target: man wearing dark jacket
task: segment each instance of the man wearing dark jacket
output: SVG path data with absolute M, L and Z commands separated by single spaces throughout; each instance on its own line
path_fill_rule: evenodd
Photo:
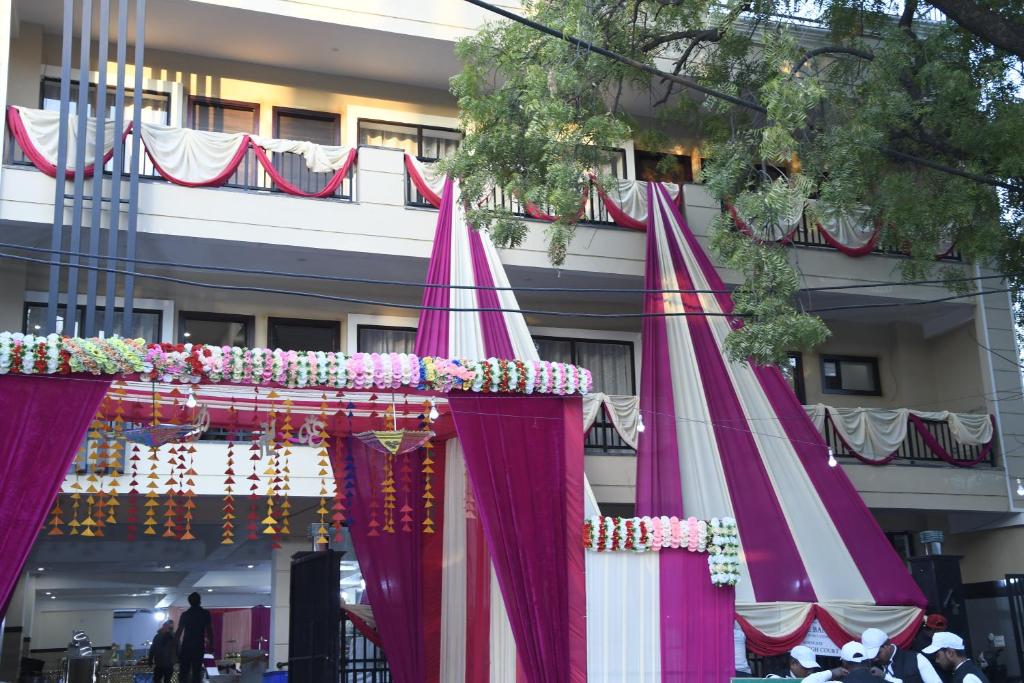
M 173 628 L 175 623 L 171 620 L 166 620 L 162 625 L 153 639 L 149 650 L 148 659 L 154 668 L 153 675 L 153 683 L 170 683 L 175 662 L 177 658 L 177 650 Z
M 188 596 L 190 608 L 181 615 L 176 635 L 179 655 L 179 683 L 200 683 L 203 679 L 203 664 L 204 656 L 207 651 L 207 645 L 213 643 L 212 619 L 210 613 L 201 606 L 201 596 L 194 592 Z
M 949 632 L 939 632 L 934 634 L 931 644 L 921 652 L 928 654 L 935 654 L 937 664 L 944 670 L 952 673 L 952 683 L 989 683 L 987 677 L 975 663 L 966 657 L 965 645 L 961 637 Z
M 868 659 L 872 659 L 890 678 L 898 679 L 904 683 L 943 683 L 928 658 L 919 653 L 898 648 L 884 631 L 876 628 L 869 628 L 863 632 L 861 641 Z

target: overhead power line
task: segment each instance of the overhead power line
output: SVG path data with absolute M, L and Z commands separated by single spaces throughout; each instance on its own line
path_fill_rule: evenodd
M 673 311 L 652 313 L 640 312 L 624 312 L 604 313 L 485 307 L 448 307 L 375 300 L 313 292 L 255 286 L 212 283 L 149 273 L 133 273 L 139 279 L 159 281 L 210 289 L 305 297 L 336 302 L 425 311 L 515 313 L 543 316 L 604 319 L 624 318 L 671 317 L 715 317 L 738 318 L 753 317 L 747 314 L 700 311 Z M 809 309 L 805 313 L 817 313 L 829 311 L 917 306 L 998 293 L 1007 293 L 1010 289 L 996 289 L 925 300 L 877 303 Z M 44 265 L 52 265 L 49 260 L 0 252 L 0 258 Z M 121 269 L 80 264 L 79 268 L 90 271 L 125 275 L 128 271 Z
M 681 86 L 765 115 L 767 111 L 763 105 L 701 84 L 689 78 L 661 70 L 647 64 L 594 44 L 481 0 L 463 0 L 485 10 L 581 48 Z M 996 177 L 975 173 L 952 167 L 887 147 L 883 146 L 877 149 L 894 159 L 923 166 L 939 172 L 964 178 L 983 184 L 1017 192 L 1024 192 L 1024 188 Z
M 245 268 L 115 256 L 105 256 L 103 260 L 179 269 L 312 280 L 370 285 L 409 287 L 420 289 L 436 289 L 529 292 L 623 294 L 731 294 L 733 290 L 727 289 L 656 289 L 634 288 L 510 286 L 506 287 L 479 285 L 430 283 L 345 276 Z M 1002 274 L 941 279 L 928 279 L 897 282 L 879 282 L 801 288 L 800 292 L 819 292 L 930 285 L 943 285 L 1004 279 Z M 0 248 L 63 256 L 88 256 L 83 252 L 50 249 L 0 241 Z M 55 261 L 46 261 L 52 265 Z

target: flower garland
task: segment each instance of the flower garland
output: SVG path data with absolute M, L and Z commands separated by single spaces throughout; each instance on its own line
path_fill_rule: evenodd
M 443 392 L 462 391 L 529 394 L 584 395 L 594 386 L 590 371 L 569 364 L 488 358 L 484 360 L 448 359 L 401 354 L 356 353 L 350 356 L 339 352 L 303 352 L 195 344 L 147 343 L 140 339 L 112 338 L 74 338 L 55 335 L 41 336 L 2 332 L 0 336 L 0 374 L 56 374 L 85 373 L 97 375 L 138 376 L 140 380 L 183 383 L 226 382 L 256 385 L 273 384 L 290 388 L 327 387 L 335 389 L 388 390 L 404 387 Z
M 646 552 L 658 552 L 664 549 L 684 549 L 690 552 L 708 553 L 708 562 L 712 583 L 717 586 L 735 586 L 740 577 L 739 542 L 735 520 L 728 518 L 713 518 L 707 521 L 691 517 L 687 519 L 666 516 L 656 517 L 634 517 L 630 518 L 593 516 L 585 521 L 583 527 L 583 542 L 586 549 L 598 552 L 626 551 L 639 553 Z

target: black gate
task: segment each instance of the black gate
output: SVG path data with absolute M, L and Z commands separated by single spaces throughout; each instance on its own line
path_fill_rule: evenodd
M 339 680 L 340 648 L 339 615 L 341 611 L 340 584 L 340 561 L 342 553 L 330 550 L 296 553 L 291 562 L 288 677 L 290 683 L 335 683 Z
M 1024 677 L 1024 574 L 1011 574 L 1006 576 L 1006 590 L 1013 627 L 1019 670 Z
M 365 638 L 347 617 L 346 613 L 342 611 L 341 630 L 344 640 L 344 662 L 341 683 L 391 683 L 392 679 L 384 653 L 369 640 Z

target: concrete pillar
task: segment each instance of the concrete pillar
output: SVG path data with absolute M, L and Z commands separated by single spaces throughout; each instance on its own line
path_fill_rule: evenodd
M 279 662 L 283 663 L 288 661 L 291 557 L 296 553 L 311 550 L 309 541 L 282 541 L 280 549 L 272 551 L 270 647 L 270 654 L 268 670 L 276 670 Z
M 0 54 L 4 62 L 8 63 L 11 51 L 12 17 L 12 0 L 0 0 Z M 0 68 L 0 111 L 6 112 L 8 85 L 8 68 Z M 6 135 L 0 137 L 0 159 L 3 158 Z M 0 164 L 0 173 L 2 173 L 2 164 Z
M 3 620 L 2 644 L 0 644 L 0 681 L 11 682 L 18 680 L 21 658 L 28 655 L 33 616 L 35 609 L 35 578 L 26 572 L 19 582 Z
M 999 457 L 1005 469 L 1009 511 L 1024 513 L 1024 500 L 1016 495 L 1016 478 L 1024 478 L 1024 455 L 1018 447 L 1024 438 L 1024 405 L 1022 380 L 1014 317 L 1009 296 L 1003 293 L 977 297 L 976 335 L 979 345 L 989 410 L 995 417 L 999 440 Z M 976 274 L 990 274 L 982 269 L 976 268 Z M 985 284 L 986 289 L 993 285 Z

